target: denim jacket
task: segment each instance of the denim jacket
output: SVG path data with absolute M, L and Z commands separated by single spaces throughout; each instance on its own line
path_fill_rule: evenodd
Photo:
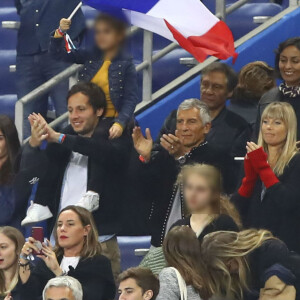
M 121 52 L 118 56 L 113 59 L 109 69 L 109 80 L 110 96 L 118 115 L 114 121 L 121 124 L 125 128 L 128 123 L 133 119 L 135 107 L 139 101 L 138 98 L 138 90 L 136 70 L 131 57 Z M 64 39 L 52 37 L 50 42 L 49 51 L 54 57 L 71 63 L 84 64 L 84 65 L 79 74 L 79 81 L 90 81 L 100 69 L 103 63 L 103 59 L 102 52 L 98 49 L 94 48 L 89 50 L 81 49 L 76 49 L 69 53 L 66 52 L 64 45 Z

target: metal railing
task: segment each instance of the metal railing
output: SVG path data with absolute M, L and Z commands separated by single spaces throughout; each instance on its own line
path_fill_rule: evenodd
M 137 107 L 136 111 L 148 106 L 151 101 L 156 101 L 172 91 L 194 76 L 200 73 L 203 68 L 218 59 L 212 57 L 208 58 L 204 63 L 198 64 L 193 68 L 177 78 L 153 94 L 152 93 L 152 64 L 166 55 L 178 47 L 177 43 L 171 43 L 167 46 L 154 54 L 152 54 L 153 42 L 153 33 L 144 30 L 143 55 L 143 62 L 135 67 L 138 72 L 143 71 L 143 93 L 142 102 Z M 31 92 L 17 101 L 15 112 L 15 120 L 20 139 L 23 140 L 23 123 L 24 119 L 23 114 L 24 105 L 36 99 L 49 91 L 57 85 L 59 81 L 69 78 L 78 72 L 82 65 L 73 65 L 68 68 Z M 216 16 L 225 21 L 227 15 L 231 13 L 251 0 L 240 0 L 236 2 L 228 7 L 226 7 L 226 0 L 216 0 Z M 60 124 L 65 121 L 67 117 L 67 113 L 66 113 L 50 123 L 52 127 Z M 270 20 L 266 18 L 266 22 L 241 39 L 236 41 L 235 45 L 238 46 L 244 38 L 248 39 L 251 33 L 256 31 L 256 29 L 263 28 L 262 26 L 271 22 L 273 18 Z M 18 21 L 14 26 L 12 22 L 4 21 L 1 26 L 8 28 L 18 28 Z M 298 5 L 298 0 L 290 0 L 290 5 L 289 9 L 292 10 Z M 137 27 L 132 27 L 131 34 L 133 34 L 139 30 Z

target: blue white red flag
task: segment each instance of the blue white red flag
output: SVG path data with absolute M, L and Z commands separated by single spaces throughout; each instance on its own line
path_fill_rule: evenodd
M 226 59 L 232 56 L 235 60 L 237 56 L 234 46 L 234 40 L 231 32 L 227 25 L 208 10 L 200 0 L 83 0 L 86 4 L 99 10 L 105 10 L 108 8 L 122 9 L 130 18 L 131 24 L 153 32 L 179 44 L 183 48 L 192 54 L 197 60 L 201 62 L 205 60 L 207 56 L 211 55 L 221 59 Z

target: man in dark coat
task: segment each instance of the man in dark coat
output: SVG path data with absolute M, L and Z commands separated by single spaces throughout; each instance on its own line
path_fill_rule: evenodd
M 224 189 L 228 194 L 234 190 L 236 182 L 236 172 L 232 158 L 224 152 L 216 148 L 206 141 L 206 135 L 210 132 L 211 120 L 207 105 L 196 99 L 190 99 L 182 102 L 177 111 L 177 118 L 176 131 L 175 135 L 171 134 L 163 134 L 160 140 L 160 145 L 153 146 L 153 141 L 151 137 L 150 130 L 146 128 L 146 139 L 142 134 L 140 128 L 135 128 L 133 134 L 134 147 L 140 156 L 140 165 L 138 173 L 139 179 L 139 184 L 143 186 L 145 192 L 145 197 L 151 201 L 152 205 L 149 218 L 152 238 L 151 244 L 156 247 L 161 246 L 165 235 L 173 223 L 179 219 L 184 218 L 185 214 L 181 189 L 175 185 L 178 174 L 184 165 L 195 163 L 204 163 L 216 166 L 222 173 L 224 180 Z

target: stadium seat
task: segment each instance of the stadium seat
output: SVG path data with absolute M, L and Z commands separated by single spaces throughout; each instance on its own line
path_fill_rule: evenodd
M 17 95 L 11 94 L 7 94 L 9 95 L 0 95 L 0 112 L 1 114 L 5 114 L 9 116 L 14 120 L 15 114 L 15 104 L 17 100 Z
M 121 254 L 121 269 L 124 270 L 134 266 L 138 266 L 141 261 L 143 257 L 137 256 L 135 254 L 135 249 L 149 249 L 150 247 L 150 236 L 140 236 L 136 237 L 122 236 L 123 237 L 118 237 L 118 243 L 120 248 Z
M 251 4 L 246 4 L 237 10 L 233 12 L 226 18 L 226 22 L 232 31 L 235 41 L 241 37 L 246 34 L 260 25 L 253 22 L 253 17 L 258 16 L 274 16 L 282 11 L 283 9 L 281 5 L 273 3 L 249 3 Z
M 1 41 L 0 46 L 0 50 L 7 49 L 14 49 L 16 48 L 17 36 L 17 30 L 4 28 L 2 26 L 2 21 L 19 21 L 19 16 L 18 16 L 15 8 L 13 7 L 9 7 L 1 8 L 0 6 L 0 39 Z
M 16 51 L 14 50 L 0 50 L 0 76 L 1 90 L 1 94 L 15 94 L 16 90 L 16 73 L 14 72 L 9 72 L 9 66 L 15 64 L 16 62 Z
M 2 7 L 13 7 L 14 5 L 14 1 L 12 0 L 1 0 L 0 3 L 0 7 L 2 10 Z

